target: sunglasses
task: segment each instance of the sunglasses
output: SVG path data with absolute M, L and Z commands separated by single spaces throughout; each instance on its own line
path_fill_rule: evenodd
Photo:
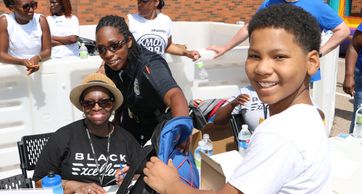
M 88 110 L 93 108 L 95 105 L 96 104 L 102 108 L 105 109 L 113 108 L 112 107 L 114 100 L 113 98 L 109 98 L 107 99 L 103 99 L 98 101 L 86 100 L 82 101 L 81 104 L 82 105 L 84 109 L 88 109 Z
M 39 2 L 34 1 L 33 2 L 27 3 L 22 6 L 22 8 L 24 11 L 25 12 L 29 11 L 31 7 L 33 10 L 37 9 L 38 3 Z
M 107 50 L 108 50 L 114 53 L 115 52 L 123 47 L 127 42 L 126 40 L 122 40 L 122 41 L 112 43 L 108 46 L 107 47 L 105 46 L 97 46 L 98 53 L 101 54 L 105 54 Z
M 138 0 L 138 2 L 147 3 L 151 0 Z

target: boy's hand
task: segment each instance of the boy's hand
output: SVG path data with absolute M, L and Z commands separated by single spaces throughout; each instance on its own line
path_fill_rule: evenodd
M 172 187 L 177 181 L 181 181 L 179 179 L 179 174 L 178 176 L 177 170 L 174 166 L 171 159 L 168 161 L 168 165 L 165 164 L 160 160 L 156 157 L 151 157 L 150 161 L 146 163 L 146 166 L 143 171 L 145 175 L 144 180 L 146 184 L 147 184 L 159 193 L 166 193 L 168 188 L 168 187 Z
M 250 100 L 250 99 L 249 95 L 245 94 L 241 94 L 235 98 L 231 103 L 232 106 L 235 107 L 239 105 L 243 105 Z

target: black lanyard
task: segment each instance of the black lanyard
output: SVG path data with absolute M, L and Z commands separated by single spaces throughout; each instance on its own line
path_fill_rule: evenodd
M 104 177 L 105 176 L 105 172 L 106 170 L 103 171 L 101 175 L 99 164 L 97 159 L 97 155 L 96 155 L 92 141 L 90 135 L 90 133 L 87 127 L 86 126 L 86 130 L 89 142 L 92 152 L 96 165 L 96 166 L 98 173 L 99 177 L 98 175 L 100 185 L 102 186 Z M 111 131 L 107 136 L 107 156 L 105 166 L 107 166 L 108 165 L 110 153 L 109 154 L 110 148 L 110 137 L 113 131 L 113 127 Z

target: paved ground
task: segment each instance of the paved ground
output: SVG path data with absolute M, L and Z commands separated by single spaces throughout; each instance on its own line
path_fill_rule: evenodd
M 330 135 L 333 136 L 337 135 L 340 133 L 347 133 L 348 131 L 352 115 L 353 103 L 352 99 L 347 94 L 343 92 L 343 88 L 342 88 L 344 77 L 344 67 L 345 69 L 344 62 L 344 58 L 340 58 L 339 61 L 337 85 L 336 97 L 336 101 L 335 114 L 334 123 Z

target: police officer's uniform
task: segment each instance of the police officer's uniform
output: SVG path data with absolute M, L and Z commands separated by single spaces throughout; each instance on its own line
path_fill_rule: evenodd
M 124 103 L 118 111 L 121 111 L 121 126 L 133 134 L 136 139 L 142 144 L 150 138 L 155 127 L 158 123 L 160 119 L 159 116 L 164 113 L 167 107 L 163 102 L 163 98 L 167 91 L 173 88 L 179 87 L 173 77 L 166 61 L 159 55 L 151 52 L 139 45 L 139 56 L 131 61 L 128 61 L 126 68 L 119 71 L 114 71 L 106 65 L 105 66 L 106 75 L 115 82 L 116 86 L 122 93 L 124 97 Z

